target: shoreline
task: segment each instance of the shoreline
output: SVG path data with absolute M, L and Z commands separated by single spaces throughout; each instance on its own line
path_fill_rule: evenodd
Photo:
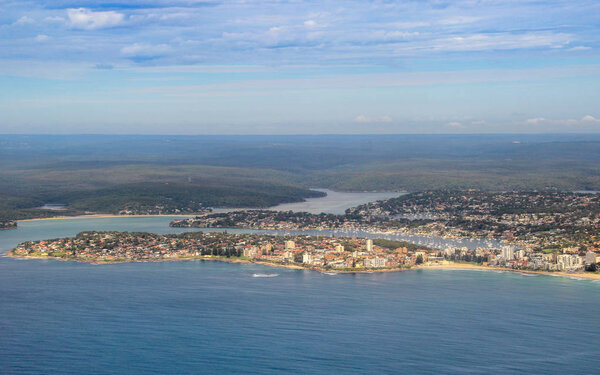
M 416 270 L 477 270 L 501 272 L 507 272 L 570 278 L 575 279 L 596 280 L 600 280 L 600 274 L 588 272 L 582 273 L 552 272 L 528 270 L 522 270 L 499 267 L 486 266 L 466 263 L 438 264 L 414 266 L 410 268 L 401 268 L 365 269 L 349 270 L 345 269 L 341 270 L 320 268 L 321 267 L 307 267 L 296 264 L 286 264 L 273 262 L 234 258 L 206 256 L 178 257 L 180 258 L 151 259 L 107 260 L 109 261 L 97 260 L 69 259 L 47 256 L 18 256 L 13 254 L 11 250 L 5 253 L 5 255 L 12 258 L 19 259 L 38 259 L 68 261 L 72 261 L 97 265 L 107 264 L 128 263 L 160 262 L 201 260 L 214 261 L 220 261 L 229 263 L 248 264 L 254 264 L 272 267 L 280 267 L 299 270 L 306 270 L 324 273 L 346 274 L 398 272 Z
M 192 218 L 199 214 L 150 214 L 128 215 L 106 214 L 83 214 L 85 215 L 64 216 L 60 216 L 41 218 L 37 218 L 17 220 L 17 222 L 25 222 L 55 220 L 80 219 L 109 218 L 125 218 L 129 217 L 133 218 L 140 217 L 162 217 L 185 218 Z M 499 238 L 492 238 L 480 236 L 460 236 L 444 234 L 438 234 L 415 232 L 408 231 L 408 232 L 390 230 L 386 231 L 379 229 L 349 229 L 353 231 L 361 231 L 373 235 L 413 235 L 425 237 L 433 237 L 448 240 L 464 239 L 479 240 L 484 240 L 503 241 Z M 174 228 L 203 229 L 240 229 L 270 231 L 328 231 L 332 232 L 345 230 L 345 228 L 304 228 L 288 229 L 266 228 L 256 228 L 240 226 L 219 227 L 183 226 L 169 226 Z M 230 210 L 247 210 L 251 208 L 233 208 Z M 507 242 L 507 244 L 519 246 L 521 244 L 516 243 Z M 16 228 L 7 228 L 11 230 Z M 220 208 L 225 209 L 229 210 L 229 208 Z
M 88 214 L 86 215 L 62 216 L 16 220 L 19 222 L 49 221 L 54 220 L 83 219 L 108 218 L 133 218 L 156 217 L 191 218 L 198 214 L 150 214 L 146 215 L 142 214 L 136 215 L 97 214 Z M 350 229 L 353 231 L 361 231 L 373 235 L 416 235 L 426 237 L 434 237 L 446 240 L 465 239 L 482 240 L 484 239 L 497 240 L 501 239 L 472 236 L 467 236 L 461 237 L 450 235 L 439 235 L 427 233 L 391 231 L 384 231 L 376 229 L 366 229 Z M 224 230 L 231 229 L 240 229 L 260 231 L 329 231 L 331 232 L 342 231 L 346 228 L 306 228 L 288 229 L 266 228 L 256 228 L 240 226 L 220 227 L 183 226 L 169 226 L 173 228 L 188 229 L 192 230 L 195 229 L 201 230 L 206 229 L 220 229 Z M 237 208 L 231 210 L 238 210 Z
M 131 215 L 102 214 L 89 214 L 87 215 L 61 216 L 50 217 L 44 218 L 38 218 L 26 219 L 18 220 L 18 222 L 43 221 L 50 220 L 60 220 L 75 219 L 98 218 L 116 218 L 139 217 L 192 217 L 196 214 L 167 214 Z
M 125 263 L 165 262 L 178 261 L 204 260 L 211 261 L 220 261 L 230 263 L 239 263 L 254 264 L 272 267 L 281 267 L 291 269 L 316 271 L 316 272 L 339 273 L 368 273 L 393 272 L 411 270 L 406 268 L 365 269 L 349 270 L 326 269 L 317 267 L 307 267 L 296 264 L 288 264 L 265 261 L 249 260 L 251 259 L 230 258 L 214 256 L 201 256 L 179 257 L 159 259 L 122 259 L 112 260 L 76 259 L 37 255 L 35 256 L 23 256 L 15 255 L 12 251 L 8 251 L 3 254 L 9 258 L 20 259 L 36 259 L 47 260 L 70 261 L 99 265 Z
M 413 269 L 428 270 L 426 269 L 435 270 L 441 270 L 445 269 L 450 270 L 476 270 L 508 272 L 524 274 L 539 275 L 574 278 L 592 280 L 600 280 L 600 274 L 591 272 L 577 273 L 571 273 L 559 271 L 557 272 L 553 272 L 530 270 L 524 270 L 500 267 L 485 266 L 481 265 L 465 263 L 452 263 L 454 264 L 438 265 L 423 265 L 414 267 Z

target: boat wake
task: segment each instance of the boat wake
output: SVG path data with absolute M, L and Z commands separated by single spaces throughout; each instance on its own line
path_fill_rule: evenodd
M 278 274 L 272 273 L 268 274 L 262 273 L 256 273 L 252 274 L 252 277 L 261 278 L 276 277 L 280 275 Z

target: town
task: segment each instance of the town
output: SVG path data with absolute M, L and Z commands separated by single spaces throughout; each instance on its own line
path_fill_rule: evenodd
M 262 262 L 268 264 L 293 265 L 322 270 L 341 270 L 398 269 L 421 263 L 428 258 L 427 249 L 417 249 L 414 245 L 392 241 L 382 241 L 386 247 L 377 245 L 377 240 L 353 238 L 338 238 L 319 236 L 278 236 L 251 234 L 232 234 L 217 232 L 205 233 L 197 232 L 174 235 L 161 235 L 146 233 L 109 232 L 83 232 L 74 237 L 42 241 L 31 241 L 18 245 L 9 255 L 17 257 L 44 257 L 95 263 L 110 262 L 159 260 L 214 259 Z
M 409 194 L 389 200 L 375 202 L 348 209 L 344 215 L 299 213 L 261 210 L 247 210 L 201 215 L 186 220 L 175 220 L 170 225 L 174 227 L 241 228 L 268 230 L 339 230 L 368 232 L 374 235 L 411 234 L 452 238 L 486 238 L 504 241 L 505 246 L 473 249 L 446 247 L 430 258 L 472 262 L 493 266 L 517 269 L 576 272 L 595 271 L 600 244 L 600 199 L 598 194 L 543 192 L 510 192 L 494 193 L 475 191 L 431 191 Z
M 205 259 L 253 262 L 267 264 L 336 272 L 388 271 L 406 269 L 416 266 L 429 267 L 465 263 L 479 264 L 483 267 L 497 267 L 514 270 L 531 271 L 596 272 L 598 259 L 596 252 L 588 251 L 582 255 L 579 249 L 567 249 L 562 253 L 544 253 L 515 248 L 507 245 L 498 250 L 480 248 L 472 250 L 466 248 L 432 249 L 400 241 L 373 239 L 299 235 L 289 236 L 277 236 L 262 234 L 232 234 L 221 232 L 193 232 L 174 235 L 160 235 L 148 233 L 108 232 L 92 232 L 81 232 L 76 237 L 22 243 L 8 254 L 15 257 L 50 258 L 95 263 Z

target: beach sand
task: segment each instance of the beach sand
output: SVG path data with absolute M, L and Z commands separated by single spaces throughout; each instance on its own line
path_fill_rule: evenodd
M 422 269 L 424 270 L 429 269 L 433 270 L 440 269 L 448 269 L 467 270 L 471 269 L 491 271 L 495 271 L 512 272 L 526 274 L 532 274 L 552 276 L 557 276 L 595 280 L 600 280 L 600 274 L 591 272 L 579 273 L 557 272 L 536 271 L 528 270 L 522 270 L 499 267 L 486 266 L 466 263 L 451 263 L 453 264 L 433 265 L 423 265 L 413 268 L 416 269 Z
M 90 214 L 88 215 L 64 216 L 60 216 L 44 218 L 39 218 L 18 220 L 19 222 L 34 221 L 55 220 L 78 219 L 101 218 L 112 218 L 135 217 L 193 217 L 197 214 L 185 214 L 153 215 L 124 215 L 102 214 Z

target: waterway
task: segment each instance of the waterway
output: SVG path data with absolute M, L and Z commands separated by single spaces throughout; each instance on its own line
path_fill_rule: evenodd
M 344 214 L 346 209 L 358 206 L 363 204 L 380 200 L 385 200 L 398 197 L 408 193 L 402 192 L 338 192 L 327 189 L 313 189 L 313 190 L 325 192 L 327 194 L 325 197 L 307 198 L 304 202 L 286 203 L 267 208 L 270 210 L 284 211 L 305 212 L 316 214 L 323 213 L 340 214 Z M 216 208 L 213 212 L 229 212 L 235 210 L 235 208 Z
M 0 257 L 0 374 L 401 374 L 595 374 L 600 366 L 598 311 L 600 307 L 600 284 L 596 281 L 489 271 L 447 270 L 419 270 L 391 273 L 329 275 L 312 271 L 207 261 L 157 262 L 97 265 L 53 260 L 29 260 Z M 177 233 L 198 229 L 169 228 L 170 217 L 123 217 L 25 221 L 16 229 L 0 231 L 0 254 L 24 241 L 70 236 L 84 230 L 147 231 L 157 233 Z
M 421 270 L 390 273 L 328 275 L 314 271 L 273 268 L 260 265 L 199 261 L 131 263 L 98 265 L 52 260 L 25 260 L 0 257 L 0 374 L 24 374 L 400 374 L 596 374 L 600 365 L 598 313 L 600 309 L 600 282 L 487 271 Z M 70 234 L 88 226 L 78 220 L 78 227 L 65 228 L 59 233 L 38 226 L 0 233 L 2 250 L 26 237 L 17 238 L 19 233 L 35 234 L 38 238 Z M 103 229 L 113 228 L 106 221 Z

